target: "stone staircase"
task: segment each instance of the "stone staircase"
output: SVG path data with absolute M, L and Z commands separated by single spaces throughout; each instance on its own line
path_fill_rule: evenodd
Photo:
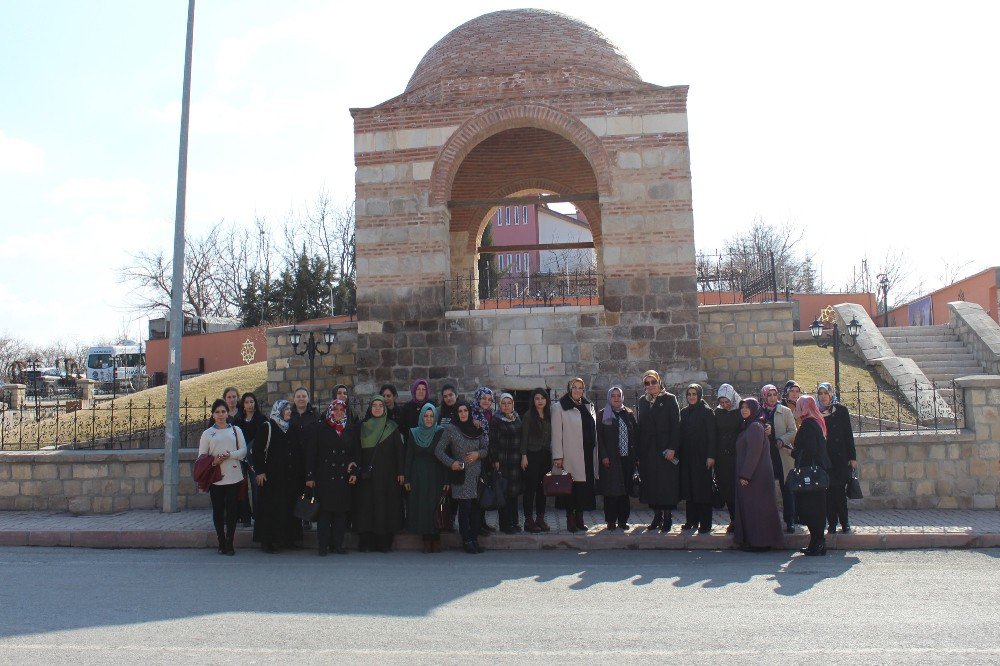
M 911 358 L 930 381 L 936 385 L 940 394 L 950 406 L 954 406 L 952 388 L 949 383 L 957 377 L 984 373 L 984 368 L 975 358 L 972 352 L 959 338 L 952 328 L 947 325 L 930 326 L 888 327 L 879 329 L 895 356 Z

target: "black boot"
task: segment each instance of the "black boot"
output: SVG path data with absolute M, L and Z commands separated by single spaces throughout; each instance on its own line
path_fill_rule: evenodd
M 218 554 L 226 554 L 228 549 L 227 546 L 227 542 L 225 536 L 222 534 L 217 534 L 218 544 Z
M 662 525 L 663 519 L 663 512 L 658 510 L 654 512 L 654 516 L 652 521 L 647 527 L 647 531 L 652 531 L 658 528 Z

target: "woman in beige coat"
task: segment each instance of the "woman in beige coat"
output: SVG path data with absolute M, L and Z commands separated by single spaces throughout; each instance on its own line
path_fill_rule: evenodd
M 570 532 L 584 531 L 588 529 L 583 519 L 583 511 L 595 510 L 595 481 L 598 475 L 598 460 L 595 407 L 584 395 L 586 386 L 582 379 L 576 378 L 568 382 L 568 392 L 552 407 L 552 452 L 554 471 L 564 470 L 573 476 L 573 493 L 556 503 L 566 510 L 567 528 Z

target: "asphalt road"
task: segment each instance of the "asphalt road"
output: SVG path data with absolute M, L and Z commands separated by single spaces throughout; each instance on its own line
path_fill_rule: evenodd
M 251 550 L 227 558 L 210 551 L 109 551 L 78 549 L 0 548 L 0 663 L 346 663 L 398 662 L 439 663 L 499 662 L 796 663 L 1000 663 L 1000 550 L 968 551 L 833 552 L 823 559 L 781 553 L 626 551 L 579 553 L 568 551 L 495 552 L 481 555 L 400 553 L 317 557 L 311 551 L 269 556 Z

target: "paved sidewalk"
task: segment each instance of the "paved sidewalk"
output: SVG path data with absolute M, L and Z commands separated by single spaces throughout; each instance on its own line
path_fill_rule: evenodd
M 0 511 L 0 546 L 66 546 L 108 548 L 201 548 L 214 546 L 215 539 L 210 510 L 191 510 L 172 514 L 155 511 L 133 511 L 110 515 L 79 516 L 66 513 Z M 853 533 L 828 535 L 827 544 L 830 549 L 957 548 L 1000 547 L 1000 510 L 851 510 Z M 633 510 L 628 532 L 605 530 L 602 511 L 589 512 L 585 519 L 590 528 L 586 534 L 567 532 L 562 512 L 552 510 L 547 516 L 553 531 L 543 534 L 494 535 L 481 540 L 486 548 L 502 550 L 524 550 L 564 548 L 584 551 L 618 549 L 726 549 L 734 547 L 731 537 L 725 534 L 728 514 L 716 511 L 714 532 L 704 535 L 679 530 L 684 511 L 674 511 L 675 523 L 670 533 L 648 532 L 644 528 L 652 518 L 649 510 Z M 394 545 L 399 549 L 416 549 L 420 547 L 419 536 L 400 534 Z M 786 535 L 786 547 L 793 548 L 804 546 L 809 538 L 801 526 L 794 535 Z M 251 547 L 251 529 L 239 528 L 236 546 Z M 459 547 L 458 534 L 446 533 L 443 537 L 443 546 Z M 306 546 L 315 545 L 315 532 L 306 532 Z M 496 513 L 491 513 L 488 521 L 496 526 Z M 353 547 L 354 539 L 349 535 L 348 547 Z

